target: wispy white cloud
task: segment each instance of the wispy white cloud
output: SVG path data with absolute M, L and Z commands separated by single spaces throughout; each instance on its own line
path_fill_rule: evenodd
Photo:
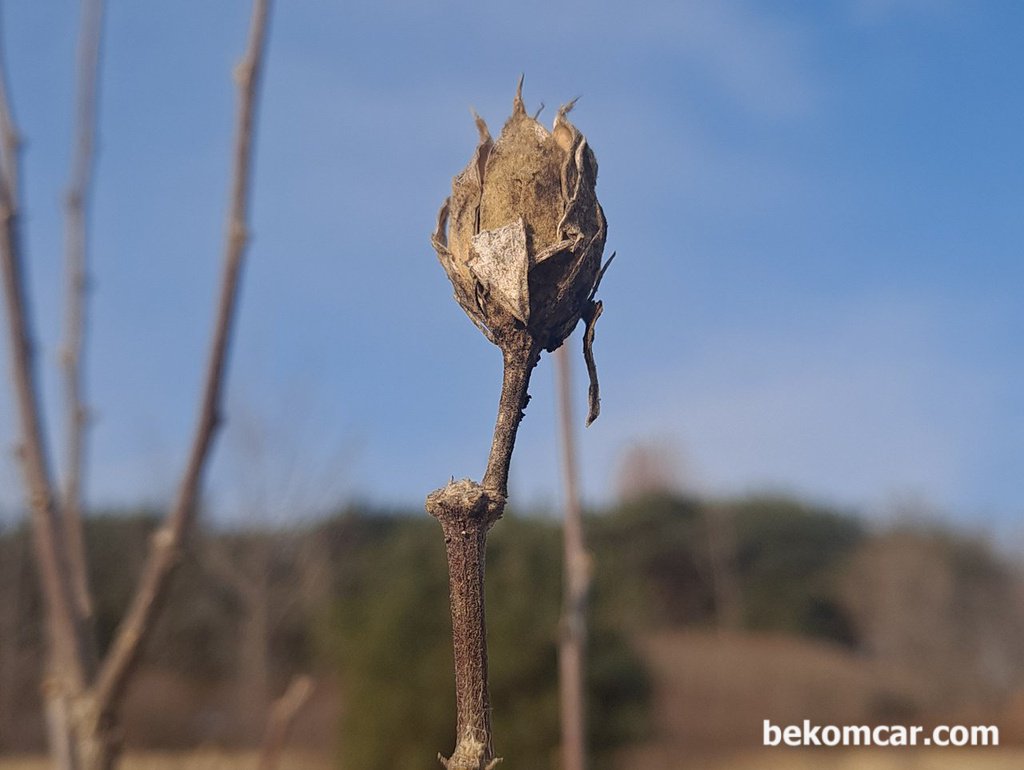
M 622 404 L 608 416 L 602 443 L 620 448 L 645 435 L 674 435 L 686 449 L 702 488 L 720 492 L 772 486 L 853 504 L 870 505 L 898 493 L 918 493 L 943 505 L 962 501 L 972 460 L 992 419 L 989 403 L 993 384 L 985 372 L 964 370 L 941 347 L 943 328 L 936 310 L 928 304 L 884 301 L 832 310 L 822 308 L 800 328 L 747 330 L 737 336 L 719 336 L 692 359 L 634 379 L 630 392 L 632 410 Z M 610 451 L 594 465 L 603 468 L 590 479 L 598 489 L 618 458 Z

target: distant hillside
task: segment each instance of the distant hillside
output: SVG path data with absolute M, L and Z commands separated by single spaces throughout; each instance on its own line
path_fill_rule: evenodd
M 585 524 L 595 563 L 590 664 L 591 730 L 599 767 L 610 767 L 628 746 L 681 744 L 713 750 L 755 742 L 759 714 L 831 714 L 838 720 L 915 720 L 955 713 L 999 714 L 1011 737 L 1024 672 L 1024 585 L 1015 565 L 1004 563 L 985 543 L 952 533 L 916 528 L 872 532 L 850 514 L 775 496 L 713 501 L 661 495 L 590 513 Z M 424 514 L 353 509 L 291 531 L 203 531 L 190 543 L 126 714 L 127 741 L 133 747 L 252 746 L 259 738 L 270 700 L 296 671 L 312 671 L 322 685 L 297 733 L 304 746 L 339 752 L 345 768 L 394 768 L 414 756 L 450 748 L 450 635 L 443 547 L 437 525 Z M 499 750 L 514 746 L 526 767 L 550 767 L 558 741 L 555 647 L 560 597 L 560 531 L 556 517 L 508 515 L 493 531 L 488 564 L 488 606 L 493 698 L 502 703 L 495 732 Z M 25 530 L 0 532 L 0 752 L 36 750 L 43 745 L 38 695 L 40 604 Z M 101 646 L 108 643 L 157 520 L 143 511 L 91 516 L 87 526 Z

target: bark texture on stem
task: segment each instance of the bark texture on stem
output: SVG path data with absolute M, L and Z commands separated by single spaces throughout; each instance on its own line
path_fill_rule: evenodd
M 526 330 L 513 330 L 498 337 L 503 356 L 503 382 L 492 443 L 485 474 L 482 482 L 483 486 L 496 492 L 503 498 L 507 497 L 507 483 L 511 459 L 518 428 L 529 400 L 528 389 L 531 374 L 539 359 L 541 349 Z
M 539 358 L 540 349 L 526 330 L 510 330 L 502 339 L 504 366 L 503 382 L 491 451 L 482 485 L 469 480 L 454 481 L 429 495 L 426 504 L 427 511 L 441 523 L 448 562 L 455 670 L 457 719 L 456 747 L 450 759 L 439 757 L 447 770 L 486 770 L 496 765 L 491 728 L 491 708 L 489 696 L 484 598 L 484 581 L 487 532 L 504 512 L 510 463 L 517 432 L 529 398 L 528 389 L 531 373 Z
M 441 759 L 447 770 L 480 770 L 489 766 L 494 757 L 491 733 L 484 598 L 484 569 L 487 532 L 503 511 L 505 501 L 471 480 L 459 480 L 427 496 L 427 511 L 440 522 L 444 537 L 449 574 L 450 604 L 453 632 L 457 721 L 455 750 L 449 760 Z

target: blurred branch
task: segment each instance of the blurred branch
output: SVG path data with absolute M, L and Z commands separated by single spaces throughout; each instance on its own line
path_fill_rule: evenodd
M 0 54 L 0 255 L 8 320 L 10 369 L 20 425 L 18 453 L 26 488 L 31 516 L 35 554 L 44 595 L 51 646 L 48 701 L 68 697 L 82 688 L 85 679 L 80 664 L 81 630 L 76 623 L 63 527 L 54 492 L 43 432 L 30 319 L 27 305 L 19 215 L 19 189 L 20 141 L 8 98 L 6 66 Z
M 310 676 L 303 675 L 294 676 L 285 691 L 273 704 L 265 733 L 265 739 L 259 759 L 258 770 L 276 770 L 279 764 L 282 751 L 298 714 L 312 695 L 316 685 Z
M 19 181 L 19 172 L 21 143 L 8 98 L 6 67 L 2 56 L 0 58 L 0 193 L 3 197 L 0 201 L 5 206 L 4 214 L 14 217 L 17 212 L 17 203 L 20 199 Z M 4 223 L 6 228 L 6 217 Z
M 25 590 L 26 578 L 30 576 L 30 568 L 26 568 L 28 543 L 20 531 L 8 532 L 0 528 L 0 743 L 10 746 L 9 739 L 13 732 L 14 715 L 19 712 L 19 693 L 25 672 L 34 670 L 35 650 L 26 645 L 22 638 L 25 614 L 30 601 Z
M 247 611 L 255 604 L 261 601 L 263 597 L 253 584 L 251 576 L 235 564 L 234 560 L 220 540 L 216 538 L 207 538 L 203 545 L 202 552 L 202 563 L 217 579 L 230 588 L 244 603 Z
M 587 606 L 590 590 L 592 561 L 584 542 L 582 514 L 578 485 L 578 471 L 573 412 L 571 364 L 567 348 L 564 344 L 555 352 L 561 435 L 565 515 L 564 522 L 564 593 L 559 652 L 559 676 L 562 731 L 562 770 L 583 770 L 587 767 L 585 673 L 587 624 Z
M 111 649 L 99 672 L 95 693 L 100 708 L 107 708 L 121 696 L 128 677 L 137 661 L 144 641 L 150 632 L 158 603 L 164 594 L 184 537 L 195 518 L 197 498 L 210 448 L 219 423 L 224 374 L 237 299 L 241 269 L 248 237 L 247 224 L 256 102 L 265 48 L 269 0 L 254 0 L 247 51 L 235 72 L 239 95 L 230 208 L 221 287 L 195 436 L 176 498 L 163 524 L 154 537 L 152 550 L 127 613 L 116 632 Z
M 708 540 L 708 549 L 717 624 L 720 632 L 737 630 L 741 628 L 743 614 L 742 599 L 736 565 L 737 538 L 733 513 L 725 506 L 707 505 L 704 515 Z
M 97 121 L 98 80 L 104 7 L 103 0 L 83 0 L 78 55 L 77 111 L 72 165 L 66 201 L 66 241 L 65 268 L 66 284 L 64 338 L 61 353 L 61 365 L 64 373 L 66 457 L 65 475 L 62 493 L 62 514 L 68 541 L 68 551 L 75 602 L 80 619 L 88 630 L 92 626 L 93 606 L 87 572 L 81 508 L 82 469 L 88 411 L 83 401 L 83 354 L 86 323 L 86 303 L 88 287 L 87 264 L 87 218 L 94 171 L 94 140 Z M 95 651 L 90 644 L 88 666 L 94 665 Z

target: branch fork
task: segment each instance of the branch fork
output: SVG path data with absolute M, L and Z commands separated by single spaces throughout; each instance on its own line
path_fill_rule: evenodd
M 482 484 L 466 479 L 454 481 L 428 495 L 425 510 L 441 524 L 448 563 L 455 667 L 457 720 L 457 744 L 451 758 L 438 757 L 447 770 L 490 770 L 501 760 L 494 757 L 491 729 L 484 602 L 484 573 L 487 533 L 504 512 L 507 496 L 507 481 L 516 435 L 529 399 L 528 388 L 531 374 L 542 350 L 526 329 L 511 326 L 496 335 L 503 353 L 504 366 L 503 383 L 490 455 Z
M 35 556 L 44 599 L 49 657 L 44 688 L 51 755 L 57 770 L 110 770 L 116 765 L 122 739 L 116 721 L 126 687 L 138 661 L 180 553 L 180 545 L 195 520 L 196 502 L 216 428 L 245 248 L 255 106 L 264 52 L 270 0 L 254 0 L 249 37 L 240 82 L 230 212 L 221 285 L 195 434 L 175 501 L 156 536 L 128 610 L 117 629 L 108 653 L 100 661 L 95 651 L 92 602 L 87 579 L 81 519 L 81 471 L 88 411 L 83 401 L 82 354 L 88 279 L 86 267 L 86 213 L 93 166 L 93 132 L 103 0 L 84 0 L 80 49 L 79 120 L 71 183 L 67 198 L 67 309 L 62 357 L 65 376 L 66 420 L 68 437 L 67 478 L 60 495 L 53 480 L 44 432 L 24 274 L 19 223 L 19 141 L 6 91 L 6 75 L 0 55 L 0 275 L 6 300 L 12 378 L 20 423 L 19 455 L 32 522 Z

